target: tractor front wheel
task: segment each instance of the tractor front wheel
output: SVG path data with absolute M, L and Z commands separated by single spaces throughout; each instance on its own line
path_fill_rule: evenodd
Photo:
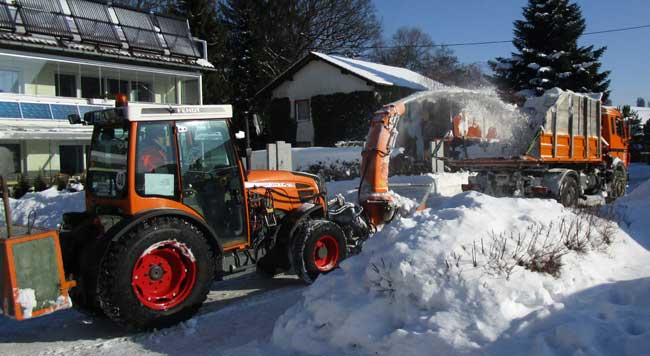
M 205 299 L 214 276 L 215 256 L 201 231 L 187 221 L 171 217 L 162 217 L 150 220 L 142 224 L 111 245 L 101 264 L 98 285 L 98 291 L 100 304 L 105 314 L 115 321 L 137 329 L 163 328 L 188 319 L 195 314 Z
M 321 274 L 326 274 L 338 267 L 339 263 L 347 257 L 347 249 L 345 235 L 338 225 L 328 220 L 317 219 L 315 220 L 308 220 L 299 227 L 294 234 L 292 243 L 291 256 L 292 266 L 299 277 L 310 285 Z

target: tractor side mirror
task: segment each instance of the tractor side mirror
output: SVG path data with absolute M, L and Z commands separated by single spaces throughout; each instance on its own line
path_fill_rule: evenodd
M 236 132 L 235 134 L 235 138 L 238 139 L 244 139 L 246 136 L 245 132 L 240 130 L 241 131 Z
M 71 114 L 67 116 L 69 123 L 73 125 L 82 123 L 81 117 L 77 114 Z

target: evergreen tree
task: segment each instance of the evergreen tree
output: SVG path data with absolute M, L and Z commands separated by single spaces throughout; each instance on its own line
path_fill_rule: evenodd
M 577 40 L 584 32 L 586 25 L 579 6 L 566 0 L 529 0 L 527 6 L 523 8 L 524 19 L 513 22 L 515 27 L 513 44 L 518 51 L 509 58 L 500 57 L 489 63 L 495 74 L 494 79 L 504 97 L 513 101 L 523 96 L 540 95 L 546 90 L 555 87 L 580 92 L 604 92 L 603 100 L 607 100 L 609 95 L 609 71 L 601 71 L 601 64 L 599 60 L 607 47 L 595 48 L 591 46 L 578 46 Z
M 218 21 L 217 12 L 217 0 L 177 0 L 170 3 L 168 6 L 167 12 L 182 18 L 188 19 L 192 35 L 207 42 L 207 54 L 209 62 L 215 66 L 214 70 L 204 72 L 203 77 L 203 102 L 206 104 L 215 104 L 228 103 L 230 100 L 230 89 L 226 84 L 226 79 L 225 35 L 226 32 L 222 23 Z
M 640 97 L 638 97 L 636 101 L 636 106 L 641 107 L 645 107 L 646 103 L 644 98 Z
M 259 30 L 262 24 L 262 17 L 265 1 L 261 0 L 226 0 L 220 3 L 220 20 L 227 34 L 225 38 L 228 58 L 224 61 L 228 71 L 225 80 L 230 84 L 231 100 L 234 107 L 234 120 L 237 128 L 243 129 L 245 120 L 252 109 L 253 99 L 258 89 L 259 68 L 258 63 L 261 57 Z

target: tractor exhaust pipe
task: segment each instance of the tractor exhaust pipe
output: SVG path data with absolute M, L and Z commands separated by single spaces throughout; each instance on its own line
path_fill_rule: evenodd
M 8 190 L 4 176 L 0 175 L 0 188 L 2 193 L 2 197 L 4 209 L 6 226 L 7 236 L 6 238 L 9 239 L 12 235 L 12 230 L 11 211 L 10 207 L 8 194 Z

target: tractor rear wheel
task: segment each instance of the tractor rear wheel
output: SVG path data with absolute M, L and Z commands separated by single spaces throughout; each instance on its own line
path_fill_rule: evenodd
M 294 234 L 292 244 L 291 252 L 291 257 L 292 266 L 299 277 L 310 285 L 321 274 L 326 274 L 338 267 L 339 263 L 347 257 L 347 249 L 345 235 L 338 225 L 328 220 L 318 219 L 314 220 L 308 220 L 299 227 Z
M 189 222 L 173 217 L 160 217 L 145 222 L 111 245 L 101 263 L 98 284 L 98 292 L 100 304 L 106 315 L 112 319 L 135 329 L 163 328 L 188 319 L 195 314 L 205 299 L 215 275 L 215 256 L 202 232 Z

